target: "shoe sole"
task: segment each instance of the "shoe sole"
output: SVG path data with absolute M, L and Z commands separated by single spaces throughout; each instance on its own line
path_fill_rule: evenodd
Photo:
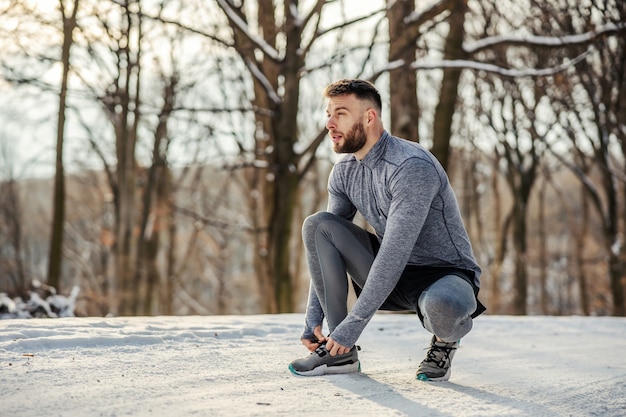
M 309 371 L 296 371 L 290 363 L 289 369 L 294 375 L 303 376 L 317 376 L 333 374 L 343 374 L 359 372 L 361 371 L 360 361 L 355 362 L 355 363 L 338 366 L 333 366 L 329 367 L 325 364 L 313 369 Z
M 439 382 L 448 381 L 450 377 L 451 373 L 451 368 L 449 368 L 446 373 L 446 374 L 440 377 L 429 377 L 425 374 L 424 373 L 420 373 L 416 375 L 416 379 L 422 381 Z

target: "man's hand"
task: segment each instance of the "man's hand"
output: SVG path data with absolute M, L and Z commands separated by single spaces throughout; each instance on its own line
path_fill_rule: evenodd
M 327 338 L 323 335 L 322 330 L 320 324 L 314 328 L 314 333 L 315 339 L 304 339 L 306 338 L 301 339 L 301 343 L 311 352 L 315 351 L 320 345 L 322 343 L 326 342 Z
M 351 348 L 341 345 L 335 341 L 331 338 L 327 338 L 326 344 L 326 348 L 329 352 L 331 356 L 339 355 L 344 354 L 349 352 Z

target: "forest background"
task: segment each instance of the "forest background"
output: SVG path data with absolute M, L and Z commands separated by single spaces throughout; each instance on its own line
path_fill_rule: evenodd
M 37 282 L 66 294 L 79 287 L 78 315 L 134 315 L 249 314 L 303 311 L 308 290 L 308 279 L 299 232 L 303 217 L 326 206 L 326 179 L 335 159 L 326 136 L 323 87 L 340 78 L 365 78 L 375 83 L 384 97 L 384 124 L 392 134 L 422 143 L 436 155 L 450 175 L 483 274 L 481 298 L 492 314 L 571 314 L 624 316 L 626 195 L 626 2 L 619 0 L 439 0 L 424 1 L 292 0 L 0 0 L 0 292 L 26 298 Z

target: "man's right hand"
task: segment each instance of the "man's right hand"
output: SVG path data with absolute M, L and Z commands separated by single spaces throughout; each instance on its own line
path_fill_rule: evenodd
M 327 338 L 323 335 L 321 325 L 317 325 L 314 330 L 314 339 L 301 338 L 301 342 L 308 350 L 312 352 L 316 350 L 322 343 L 326 342 Z

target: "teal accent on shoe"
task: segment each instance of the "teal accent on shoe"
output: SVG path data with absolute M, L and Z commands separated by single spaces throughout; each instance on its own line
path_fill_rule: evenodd
M 418 380 L 423 381 L 430 381 L 430 379 L 424 374 L 421 373 L 416 376 L 417 381 Z
M 292 374 L 299 376 L 302 376 L 298 374 L 295 370 L 291 364 L 289 364 L 288 368 Z

